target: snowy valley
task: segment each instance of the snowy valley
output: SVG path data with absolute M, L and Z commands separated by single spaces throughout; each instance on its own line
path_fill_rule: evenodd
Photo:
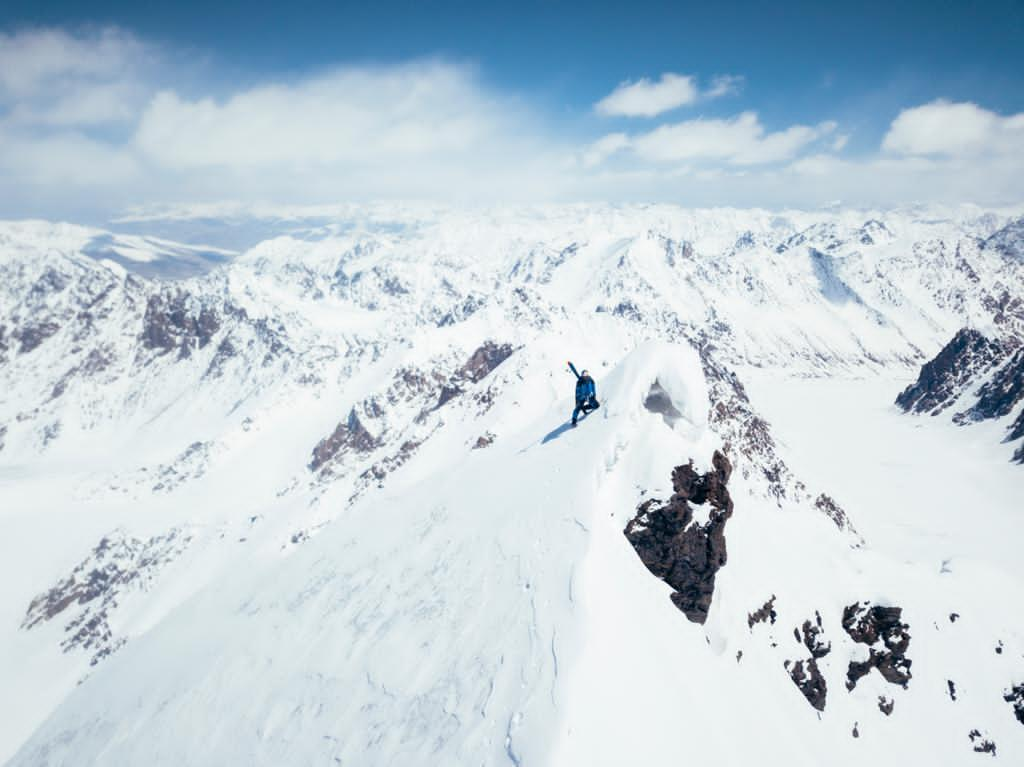
M 173 242 L 166 231 L 188 232 L 189 220 L 137 222 L 130 234 L 40 221 L 0 222 L 0 756 L 11 765 L 89 764 L 532 765 L 962 764 L 1024 761 L 1024 560 L 1024 210 L 961 208 L 805 212 L 590 205 L 480 210 L 378 205 L 252 222 L 257 241 L 237 250 Z M 602 407 L 570 428 L 573 385 L 567 359 L 593 373 Z

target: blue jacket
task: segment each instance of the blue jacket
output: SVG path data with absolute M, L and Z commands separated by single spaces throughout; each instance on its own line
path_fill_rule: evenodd
M 596 387 L 593 379 L 588 376 L 582 376 L 578 378 L 576 386 L 576 398 L 577 402 L 583 402 L 596 395 Z

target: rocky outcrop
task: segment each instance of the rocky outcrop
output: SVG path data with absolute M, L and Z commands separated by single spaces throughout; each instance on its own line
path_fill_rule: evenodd
M 194 350 L 205 348 L 221 328 L 221 317 L 216 310 L 191 298 L 184 292 L 177 291 L 154 294 L 148 297 L 141 334 L 142 347 L 163 354 L 177 351 L 180 359 L 189 358 Z
M 733 503 L 726 487 L 733 467 L 721 452 L 715 451 L 712 461 L 713 470 L 701 475 L 694 468 L 692 462 L 675 468 L 672 475 L 674 493 L 666 503 L 653 498 L 639 505 L 635 516 L 626 526 L 624 534 L 648 570 L 673 588 L 672 601 L 692 622 L 705 623 L 714 591 L 715 574 L 727 561 L 724 528 L 733 511 Z M 691 504 L 702 505 L 707 503 L 712 507 L 706 525 L 695 522 Z
M 441 408 L 449 402 L 463 394 L 468 386 L 478 383 L 486 377 L 513 354 L 515 348 L 509 344 L 497 344 L 491 341 L 487 341 L 475 350 L 464 364 L 454 372 L 448 380 L 442 385 L 434 410 Z
M 826 656 L 831 650 L 831 642 L 826 642 L 823 638 L 823 633 L 822 620 L 820 615 L 816 610 L 815 615 L 815 621 L 806 620 L 802 625 L 802 642 L 808 650 L 813 658 L 817 659 Z M 800 640 L 800 634 L 795 630 L 799 642 Z
M 19 352 L 23 354 L 31 352 L 38 348 L 42 343 L 59 331 L 60 327 L 57 323 L 49 321 L 44 321 L 36 323 L 27 324 L 18 329 L 12 336 L 19 341 Z
M 1004 692 L 1003 699 L 1012 706 L 1016 719 L 1024 726 L 1024 682 L 1021 683 L 1011 686 L 1011 688 Z
M 973 745 L 973 750 L 978 753 L 986 753 L 990 754 L 994 757 L 997 751 L 995 743 L 990 739 L 986 737 L 977 729 L 974 729 L 969 732 L 968 738 Z
M 70 369 L 57 381 L 51 392 L 51 399 L 57 399 L 63 395 L 73 380 L 80 377 L 90 377 L 105 371 L 114 361 L 113 351 L 107 346 L 91 350 L 81 362 Z
M 483 435 L 479 436 L 475 443 L 473 444 L 472 449 L 476 450 L 488 447 L 492 444 L 496 438 L 496 435 L 489 431 L 486 431 Z
M 786 661 L 786 666 L 793 681 L 814 709 L 824 711 L 827 698 L 827 684 L 819 669 L 816 660 L 812 658 L 806 661 L 800 660 L 794 662 Z
M 963 392 L 965 387 L 973 377 L 990 369 L 1002 359 L 1004 351 L 1000 342 L 988 338 L 978 331 L 970 328 L 963 328 L 954 337 L 932 360 L 923 365 L 917 381 L 906 388 L 896 399 L 896 403 L 904 412 L 937 415 L 950 406 Z
M 1009 259 L 1024 261 L 1024 216 L 1010 222 L 1005 226 L 988 237 L 984 242 L 983 247 L 987 249 L 993 249 Z
M 976 331 L 964 327 L 931 362 L 924 365 L 918 380 L 899 395 L 895 403 L 908 412 L 939 414 L 959 399 L 962 408 L 951 420 L 960 425 L 1008 417 L 1024 402 L 1024 341 L 1017 332 L 1007 332 L 994 341 Z M 1024 407 L 1008 427 L 1004 442 L 1012 443 L 1024 438 Z M 1013 452 L 1012 461 L 1024 464 L 1024 443 Z M 962 401 L 968 395 L 968 404 Z
M 827 684 L 816 662 L 831 652 L 831 643 L 824 640 L 821 615 L 816 610 L 814 621 L 805 620 L 800 628 L 794 628 L 794 636 L 809 652 L 811 657 L 805 660 L 792 661 L 788 660 L 784 664 L 790 674 L 791 678 L 811 705 L 818 711 L 824 711 L 827 699 Z
M 1012 442 L 1024 437 L 1024 409 L 1022 409 L 1020 414 L 1009 428 L 1006 440 Z M 1015 452 L 1013 460 L 1019 463 L 1024 463 L 1024 443 Z
M 774 608 L 776 597 L 774 594 L 763 605 L 752 613 L 748 614 L 748 627 L 752 629 L 755 624 L 770 621 L 771 625 L 775 623 L 777 618 L 777 614 Z
M 487 341 L 477 349 L 457 372 L 456 376 L 472 383 L 478 383 L 512 355 L 514 349 L 511 344 L 497 344 L 491 341 Z
M 29 630 L 62 616 L 69 619 L 64 628 L 65 637 L 60 644 L 65 653 L 78 649 L 93 653 L 89 664 L 94 665 L 123 645 L 126 639 L 115 637 L 109 622 L 110 614 L 119 606 L 119 600 L 130 590 L 146 590 L 162 568 L 182 553 L 192 540 L 192 536 L 178 528 L 146 540 L 126 536 L 119 530 L 103 538 L 84 560 L 64 579 L 47 591 L 34 598 L 28 606 L 21 628 Z
M 912 676 L 910 669 L 912 662 L 906 655 L 910 641 L 909 626 L 901 622 L 902 608 L 881 606 L 858 602 L 845 607 L 841 624 L 847 633 L 855 642 L 869 646 L 869 655 L 865 661 L 850 661 L 847 674 L 847 688 L 853 691 L 859 679 L 876 669 L 890 683 L 906 688 Z
M 954 417 L 954 422 L 963 423 L 1000 418 L 1009 414 L 1024 398 L 1024 346 L 1008 357 L 991 378 L 978 389 L 978 399 L 972 407 Z M 1024 436 L 1024 423 L 1021 427 L 1022 434 L 1007 439 L 1014 439 Z
M 849 520 L 848 516 L 843 508 L 830 496 L 822 492 L 815 500 L 814 506 L 826 516 L 841 530 L 848 531 L 859 538 L 859 535 Z
M 331 435 L 320 441 L 313 450 L 312 459 L 308 467 L 313 472 L 318 471 L 336 457 L 348 452 L 369 453 L 381 446 L 380 440 L 368 431 L 353 407 L 345 421 L 339 423 Z

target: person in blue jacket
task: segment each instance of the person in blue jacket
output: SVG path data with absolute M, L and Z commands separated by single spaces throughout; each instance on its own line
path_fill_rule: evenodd
M 581 412 L 585 414 L 600 407 L 596 397 L 596 385 L 586 369 L 579 374 L 570 361 L 570 368 L 577 378 L 575 393 L 575 408 L 572 415 L 572 425 L 576 427 L 578 417 Z

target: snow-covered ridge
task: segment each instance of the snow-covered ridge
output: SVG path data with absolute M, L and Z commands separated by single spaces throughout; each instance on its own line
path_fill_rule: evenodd
M 649 730 L 640 701 L 657 699 L 667 720 L 719 734 L 708 742 L 761 741 L 780 759 L 813 765 L 827 744 L 857 728 L 860 751 L 840 751 L 837 764 L 892 756 L 952 763 L 982 741 L 1021 754 L 1013 707 L 1003 700 L 1021 683 L 1021 626 L 1005 612 L 971 600 L 1012 587 L 1022 574 L 1003 556 L 909 560 L 884 548 L 894 537 L 876 521 L 892 511 L 856 505 L 799 461 L 747 384 L 757 375 L 824 381 L 848 375 L 898 379 L 884 405 L 961 326 L 983 327 L 1008 344 L 1021 331 L 1024 266 L 1011 235 L 1020 221 L 1005 212 L 936 217 L 922 213 L 793 213 L 582 207 L 535 210 L 410 212 L 404 223 L 319 220 L 305 231 L 300 222 L 201 275 L 172 282 L 148 278 L 127 255 L 119 264 L 86 252 L 98 233 L 64 225 L 0 224 L 0 522 L 9 533 L 0 557 L 12 569 L 0 607 L 0 673 L 17 693 L 0 699 L 8 729 L 0 750 L 17 764 L 194 762 L 198 758 L 237 763 L 625 763 L 644 755 L 601 740 L 607 712 L 631 731 Z M 688 623 L 622 533 L 643 507 L 680 514 L 682 536 L 724 536 L 729 551 L 685 604 L 705 625 Z M 572 388 L 567 356 L 594 372 L 603 406 L 573 431 L 566 426 Z M 743 703 L 726 724 L 698 696 L 700 691 Z M 728 504 L 701 494 L 716 476 L 728 481 L 729 527 L 713 526 Z M 1009 530 L 1002 486 L 990 502 L 993 530 Z M 715 763 L 744 764 L 748 755 L 708 749 L 693 755 Z M 938 715 L 958 741 L 926 740 Z M 184 717 L 219 727 L 179 738 Z M 954 709 L 942 709 L 952 675 L 960 697 Z M 654 736 L 647 757 L 662 760 L 669 744 Z M 956 647 L 986 655 L 968 669 Z M 690 569 L 697 544 L 679 549 Z
M 1002 442 L 1012 443 L 1024 437 L 1024 337 L 1015 330 L 990 337 L 973 328 L 962 328 L 932 361 L 925 363 L 917 380 L 897 397 L 896 404 L 906 412 L 937 416 L 952 407 L 952 422 L 965 426 L 983 421 L 995 421 L 1005 428 Z M 1012 459 L 1024 464 L 1024 443 L 1017 446 Z M 1014 298 L 1018 310 L 1024 303 L 1021 298 Z

